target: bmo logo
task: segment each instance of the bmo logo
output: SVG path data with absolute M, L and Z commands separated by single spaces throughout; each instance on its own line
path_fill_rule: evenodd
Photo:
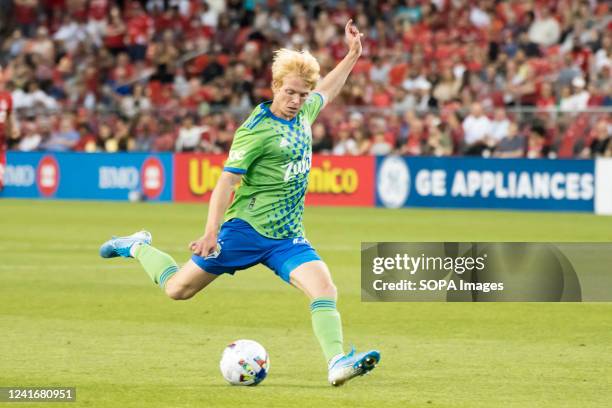
M 39 191 L 44 197 L 50 197 L 54 195 L 59 185 L 60 179 L 60 175 L 58 163 L 54 157 L 48 154 L 41 159 L 38 165 L 36 175 L 36 180 Z
M 141 180 L 142 192 L 147 199 L 156 199 L 161 193 L 165 185 L 163 165 L 157 157 L 149 157 L 144 162 L 141 168 Z

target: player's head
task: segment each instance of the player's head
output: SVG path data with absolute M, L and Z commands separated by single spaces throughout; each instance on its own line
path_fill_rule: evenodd
M 272 88 L 274 95 L 274 103 L 284 116 L 289 117 L 295 116 L 299 111 L 309 94 L 315 87 L 319 78 L 320 66 L 316 59 L 307 51 L 296 51 L 288 49 L 279 49 L 275 54 L 272 66 Z

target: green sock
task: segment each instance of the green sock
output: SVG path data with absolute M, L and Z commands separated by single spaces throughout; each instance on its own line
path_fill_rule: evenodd
M 336 308 L 336 302 L 331 298 L 322 298 L 315 298 L 311 304 L 312 323 L 314 332 L 320 344 L 326 359 L 328 363 L 335 355 L 343 354 L 343 341 L 341 321 L 340 315 Z
M 141 264 L 149 277 L 163 289 L 168 279 L 178 271 L 178 267 L 173 258 L 169 255 L 147 244 L 140 244 L 135 247 L 133 251 L 133 255 Z

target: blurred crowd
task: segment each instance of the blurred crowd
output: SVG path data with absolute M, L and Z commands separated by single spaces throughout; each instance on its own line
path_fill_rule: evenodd
M 12 95 L 18 130 L 8 142 L 9 148 L 26 151 L 196 151 L 222 153 L 230 149 L 233 133 L 255 104 L 272 98 L 270 87 L 272 51 L 281 47 L 307 48 L 319 59 L 324 76 L 346 53 L 342 29 L 350 17 L 363 33 L 363 54 L 338 99 L 324 111 L 313 127 L 313 152 L 350 155 L 402 153 L 408 155 L 464 155 L 508 157 L 588 157 L 612 154 L 612 79 L 612 17 L 608 0 L 403 0 L 387 1 L 175 0 L 123 1 L 107 0 L 0 0 L 0 82 Z

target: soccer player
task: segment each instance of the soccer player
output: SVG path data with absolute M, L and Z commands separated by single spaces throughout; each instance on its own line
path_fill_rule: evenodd
M 204 236 L 189 244 L 193 256 L 181 269 L 170 256 L 151 246 L 151 235 L 145 231 L 107 241 L 100 249 L 101 256 L 107 258 L 119 256 L 136 258 L 151 278 L 173 299 L 189 299 L 222 274 L 235 272 L 262 263 L 284 280 L 304 292 L 311 300 L 312 327 L 328 363 L 328 380 L 334 387 L 373 369 L 381 358 L 378 351 L 344 353 L 341 320 L 336 307 L 337 292 L 327 266 L 305 238 L 302 218 L 311 162 L 311 126 L 321 109 L 337 96 L 361 53 L 361 35 L 350 19 L 345 26 L 345 37 L 349 50 L 343 60 L 317 85 L 320 65 L 310 53 L 283 49 L 276 52 L 272 67 L 273 101 L 259 104 L 236 132 L 225 166 L 211 197 Z

